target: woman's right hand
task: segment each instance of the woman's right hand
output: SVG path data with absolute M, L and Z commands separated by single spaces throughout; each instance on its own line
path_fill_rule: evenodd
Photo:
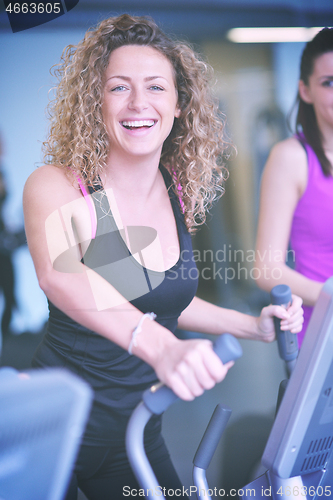
M 154 368 L 159 379 L 173 390 L 178 397 L 185 400 L 191 400 L 200 395 L 206 390 L 213 388 L 215 384 L 222 381 L 225 377 L 229 369 L 233 366 L 234 362 L 232 361 L 224 365 L 213 350 L 212 342 L 205 339 L 200 339 L 180 340 L 175 338 L 175 342 L 166 347 L 160 357 L 156 359 Z

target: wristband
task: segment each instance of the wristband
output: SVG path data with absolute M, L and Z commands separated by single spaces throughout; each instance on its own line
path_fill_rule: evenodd
M 148 312 L 150 313 L 145 313 L 141 318 L 138 324 L 134 330 L 133 329 L 131 340 L 128 348 L 128 352 L 131 356 L 132 354 L 132 348 L 137 345 L 136 338 L 138 334 L 142 331 L 142 324 L 146 317 L 150 319 L 152 321 L 156 318 L 156 314 L 152 312 Z

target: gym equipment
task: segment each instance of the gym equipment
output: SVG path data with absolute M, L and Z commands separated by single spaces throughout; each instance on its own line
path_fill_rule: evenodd
M 315 307 L 296 363 L 286 387 L 279 409 L 262 458 L 262 464 L 270 470 L 265 475 L 268 480 L 268 486 L 271 490 L 271 498 L 275 499 L 285 497 L 296 496 L 304 495 L 313 499 L 319 497 L 332 495 L 330 489 L 333 484 L 330 463 L 333 445 L 333 284 L 333 276 L 324 285 Z M 264 483 L 265 477 L 260 481 Z
M 157 384 L 144 392 L 143 399 L 135 409 L 128 423 L 126 434 L 126 447 L 128 458 L 134 473 L 141 487 L 147 492 L 146 498 L 155 498 L 157 491 L 159 497 L 163 499 L 163 496 L 154 473 L 147 458 L 144 448 L 143 436 L 145 427 L 152 415 L 160 415 L 178 398 L 171 389 L 162 384 Z M 208 490 L 204 472 L 207 469 L 219 441 L 214 439 L 217 433 L 220 437 L 224 429 L 232 411 L 226 407 L 220 407 L 219 410 L 216 409 L 196 454 L 196 462 L 194 474 L 199 483 Z M 215 342 L 213 348 L 216 353 L 224 364 L 232 360 L 239 358 L 242 354 L 242 349 L 238 341 L 232 336 L 228 334 L 223 334 Z
M 23 373 L 9 367 L 0 368 L 0 500 L 62 500 L 66 491 L 90 409 L 92 400 L 92 390 L 83 380 L 64 369 L 30 370 Z
M 274 322 L 275 329 L 280 357 L 285 361 L 289 376 L 295 367 L 299 350 L 298 345 L 297 334 L 294 334 L 289 331 L 282 331 L 280 328 L 280 319 L 275 317 Z M 290 287 L 286 285 L 276 285 L 271 291 L 270 296 L 272 305 L 280 305 L 287 309 L 292 301 L 292 296 Z
M 324 285 L 314 309 L 302 347 L 299 353 L 295 334 L 281 332 L 278 320 L 275 324 L 280 356 L 285 360 L 289 374 L 289 380 L 282 382 L 280 389 L 277 414 L 261 462 L 268 470 L 261 476 L 244 487 L 238 494 L 242 500 L 249 498 L 280 500 L 314 500 L 332 495 L 333 477 L 333 467 L 330 467 L 333 444 L 333 276 Z M 152 413 L 161 414 L 177 397 L 168 395 L 168 403 L 158 404 L 157 412 L 150 401 L 146 403 L 147 396 L 134 412 L 129 424 L 126 443 L 129 460 L 140 485 L 146 493 L 146 498 L 153 498 L 157 491 L 160 497 L 164 498 L 145 454 L 143 446 L 143 430 Z M 194 462 L 194 491 L 202 493 L 197 498 L 211 498 L 213 491 L 208 488 L 205 473 L 230 415 L 231 411 L 228 407 L 219 407 L 215 412 L 200 444 Z M 281 305 L 286 304 L 290 301 L 290 290 L 284 285 L 280 285 L 272 290 L 272 300 Z M 153 399 L 158 390 L 153 387 L 149 394 L 149 398 Z M 228 360 L 240 357 L 231 355 Z M 200 459 L 201 453 L 205 459 Z M 199 461 L 195 460 L 199 454 Z

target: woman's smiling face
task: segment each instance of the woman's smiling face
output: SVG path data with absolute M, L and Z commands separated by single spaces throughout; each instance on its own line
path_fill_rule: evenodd
M 160 156 L 163 144 L 170 133 L 174 122 L 174 118 L 179 116 L 180 112 L 177 104 L 178 100 L 173 68 L 169 60 L 157 50 L 148 46 L 128 45 L 116 49 L 111 53 L 108 66 L 104 76 L 105 80 L 102 110 L 103 118 L 110 141 L 110 158 L 139 157 L 155 158 Z

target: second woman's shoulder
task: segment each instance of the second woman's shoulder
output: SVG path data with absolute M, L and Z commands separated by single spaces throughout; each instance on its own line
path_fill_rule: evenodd
M 304 148 L 295 136 L 286 139 L 276 144 L 272 149 L 270 154 L 270 158 L 279 161 L 283 161 L 283 165 L 295 164 L 295 161 L 297 165 L 300 163 L 306 165 L 307 159 L 306 152 Z
M 278 143 L 272 148 L 263 173 L 263 184 L 266 185 L 284 186 L 285 190 L 287 184 L 294 192 L 298 199 L 303 194 L 307 184 L 308 171 L 307 164 L 307 156 L 303 147 L 295 137 L 291 137 Z

